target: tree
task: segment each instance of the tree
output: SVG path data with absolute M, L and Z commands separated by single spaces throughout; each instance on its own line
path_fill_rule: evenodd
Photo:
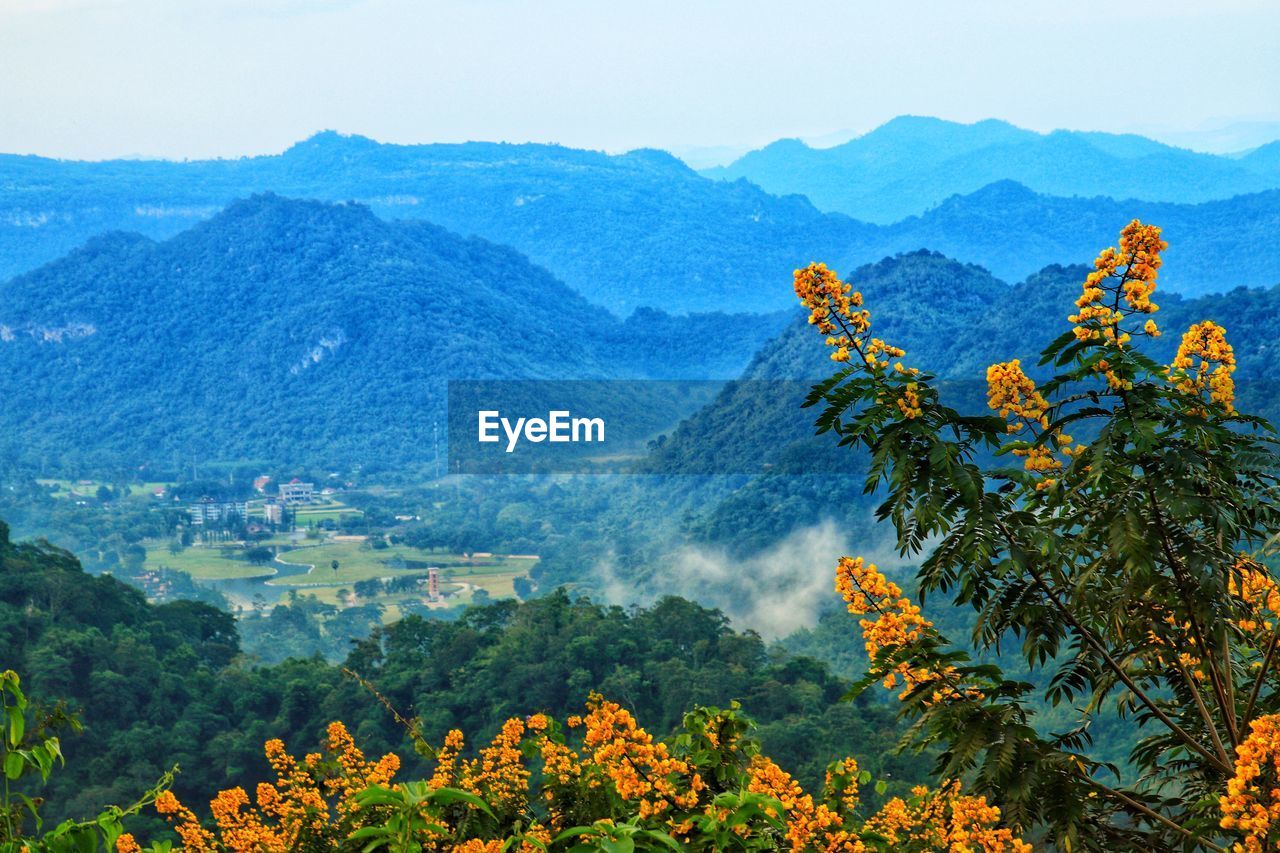
M 966 415 L 944 405 L 933 377 L 902 362 L 904 352 L 871 334 L 871 315 L 856 292 L 822 264 L 796 271 L 795 289 L 842 368 L 814 389 L 806 404 L 822 406 L 817 428 L 869 453 L 868 491 L 883 490 L 877 516 L 894 524 L 901 555 L 919 561 L 919 594 L 942 593 L 975 612 L 973 641 L 979 650 L 1018 649 L 1039 685 L 1009 681 L 997 666 L 972 664 L 965 652 L 950 645 L 897 586 L 861 557 L 840 559 L 836 584 L 861 625 L 872 668 L 857 690 L 876 682 L 902 687 L 903 713 L 914 719 L 906 745 L 937 748 L 940 776 L 965 779 L 992 799 L 1015 830 L 1042 831 L 1053 844 L 1070 849 L 1223 849 L 1235 840 L 1269 847 L 1277 838 L 1268 809 L 1280 794 L 1275 761 L 1280 751 L 1280 589 L 1260 556 L 1280 526 L 1276 475 L 1280 465 L 1269 425 L 1234 408 L 1234 354 L 1221 327 L 1207 320 L 1187 330 L 1171 366 L 1144 356 L 1142 342 L 1160 335 L 1152 297 L 1165 244 L 1157 228 L 1134 221 L 1096 261 L 1064 332 L 1045 349 L 1032 377 L 1016 359 L 988 369 L 988 404 L 997 416 Z M 1091 725 L 1115 716 L 1130 718 L 1139 735 L 1129 757 L 1136 773 L 1125 774 L 1091 756 Z M 1075 727 L 1053 735 L 1032 727 L 1041 703 L 1077 708 Z
M 339 561 L 336 559 L 332 559 L 330 566 L 332 570 L 335 574 L 338 572 L 340 565 Z

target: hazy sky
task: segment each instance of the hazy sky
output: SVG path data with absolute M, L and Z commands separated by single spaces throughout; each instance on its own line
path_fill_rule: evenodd
M 968 0 L 855 2 L 851 0 L 684 0 L 680 2 L 588 0 L 0 0 L 0 151 L 83 158 L 139 155 L 193 158 L 279 151 L 317 130 L 330 128 L 389 141 L 534 140 L 613 150 L 645 146 L 753 146 L 784 136 L 818 137 L 840 131 L 864 131 L 900 113 L 925 114 L 966 121 L 996 116 L 1033 129 L 1070 128 L 1174 132 L 1245 122 L 1280 122 L 1280 3 L 1270 0 L 991 2 Z

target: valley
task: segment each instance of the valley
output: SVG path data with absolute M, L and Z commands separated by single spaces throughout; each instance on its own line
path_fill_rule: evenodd
M 930 721 L 963 704 L 994 733 L 959 775 L 1008 794 L 999 743 L 1018 743 L 1043 792 L 1089 782 L 1053 777 L 1060 763 L 1142 787 L 1144 719 L 1096 714 L 1119 690 L 1071 620 L 1056 614 L 1011 566 L 1027 554 L 1077 559 L 1071 549 L 1097 542 L 1124 613 L 1072 586 L 1092 632 L 1122 631 L 1144 596 L 1169 593 L 1130 566 L 1160 534 L 1129 508 L 1147 499 L 1186 522 L 1186 542 L 1211 527 L 1199 489 L 1218 489 L 1239 505 L 1211 522 L 1248 542 L 1271 522 L 1267 500 L 1231 491 L 1269 482 L 1260 424 L 1208 407 L 1222 403 L 1274 420 L 1280 310 L 1280 182 L 1264 149 L 1238 157 L 1189 153 L 1131 136 L 899 119 L 833 150 L 780 142 L 699 174 L 662 150 L 610 154 L 555 145 L 479 143 L 396 145 L 325 131 L 278 153 L 224 161 L 66 161 L 0 156 L 0 436 L 0 623 L 39 695 L 72 697 L 96 727 L 70 757 L 129 766 L 132 776 L 100 790 L 55 781 L 58 815 L 163 773 L 163 755 L 198 768 L 174 788 L 193 795 L 265 772 L 258 742 L 282 732 L 312 744 L 324 717 L 347 717 L 370 745 L 424 757 L 456 726 L 493 738 L 532 713 L 576 713 L 599 692 L 652 717 L 656 736 L 687 737 L 699 714 L 741 699 L 766 747 L 782 749 L 798 778 L 819 790 L 838 749 L 881 776 L 865 797 L 877 806 L 931 778 L 933 762 L 959 761 L 944 728 L 917 753 L 893 751 L 910 715 Z M 1026 514 L 1062 500 L 1057 477 L 1125 498 L 1071 516 L 1095 536 L 1040 542 Z M 571 411 L 587 426 L 630 424 L 626 442 L 559 460 L 555 413 Z M 1143 353 L 1094 328 L 1086 283 L 1117 276 L 1112 307 Z M 1037 407 L 1037 387 L 1064 364 L 1077 371 L 1049 388 L 1109 383 L 1063 403 L 1073 436 Z M 1175 498 L 1124 492 L 1147 472 L 1105 442 L 1118 441 L 1185 487 Z M 907 626 L 894 642 L 928 658 L 929 668 L 887 663 L 875 650 L 886 611 Z M 505 455 L 547 451 L 526 467 L 468 467 L 458 437 L 472 437 Z M 1099 430 L 1103 402 L 1132 393 L 1150 410 Z M 999 398 L 1043 434 L 1033 447 L 992 416 Z M 1048 833 L 1059 819 L 1017 791 L 1006 802 Z M 1148 241 L 1117 274 L 1103 246 Z M 1026 540 L 989 541 L 997 522 Z M 1088 478 L 1086 451 L 1112 479 Z M 1102 534 L 1093 512 L 1121 512 Z M 1179 363 L 1201 372 L 1169 383 Z

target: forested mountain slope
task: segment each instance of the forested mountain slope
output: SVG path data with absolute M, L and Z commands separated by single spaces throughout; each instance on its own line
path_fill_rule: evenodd
M 494 378 L 729 377 L 739 371 L 751 351 L 778 328 L 778 317 L 673 317 L 649 310 L 624 321 L 588 301 L 512 249 L 458 236 L 427 223 L 387 223 L 359 205 L 331 205 L 258 195 L 163 243 L 119 232 L 96 239 L 63 259 L 0 285 L 0 431 L 6 456 L 69 469 L 113 465 L 132 467 L 160 459 L 261 459 L 345 467 L 430 460 L 433 425 L 442 421 L 445 380 Z M 713 339 L 705 329 L 729 324 L 741 331 L 732 346 Z
M 1031 371 L 1043 346 L 1071 327 L 1067 320 L 1088 270 L 1085 266 L 1051 266 L 1015 285 L 1007 285 L 977 266 L 962 264 L 933 252 L 921 251 L 897 256 L 850 272 L 846 279 L 863 293 L 876 334 L 907 351 L 903 362 L 952 381 L 945 386 L 961 402 L 982 405 L 985 398 L 985 371 L 988 364 L 1020 357 Z M 810 443 L 815 412 L 798 407 L 809 385 L 832 374 L 835 369 L 823 340 L 797 308 L 797 316 L 782 334 L 760 349 L 743 375 L 743 381 L 724 388 L 718 401 L 686 420 L 655 455 L 654 465 L 670 464 L 673 470 L 702 466 L 705 459 L 753 460 L 761 468 L 786 455 L 787 439 Z M 1208 318 L 1226 327 L 1238 361 L 1237 379 L 1247 404 L 1270 405 L 1259 383 L 1268 382 L 1280 371 L 1280 351 L 1272 344 L 1280 335 L 1280 286 L 1270 288 L 1244 289 L 1192 298 L 1157 292 L 1160 309 L 1155 318 L 1166 333 L 1150 345 L 1154 355 L 1171 361 L 1182 332 L 1191 324 Z M 754 413 L 752 430 L 729 429 L 725 426 L 742 410 Z M 767 393 L 774 388 L 786 390 L 790 396 Z
M 727 385 L 716 400 L 682 423 L 651 456 L 646 467 L 656 478 L 652 484 L 638 478 L 633 487 L 647 496 L 633 498 L 637 506 L 650 502 L 667 507 L 654 516 L 681 518 L 680 530 L 669 533 L 670 541 L 690 541 L 727 549 L 732 555 L 752 555 L 826 519 L 870 544 L 875 539 L 871 513 L 877 499 L 863 494 L 864 457 L 837 445 L 833 435 L 814 436 L 815 409 L 801 408 L 811 384 L 834 373 L 827 346 L 798 309 L 794 322 L 756 355 L 740 382 Z M 1018 357 L 1033 371 L 1041 347 L 1071 327 L 1066 321 L 1088 269 L 1052 266 L 1016 285 L 1006 285 L 978 267 L 957 263 L 936 253 L 917 251 L 849 272 L 846 279 L 863 292 L 876 334 L 907 351 L 902 361 L 950 380 L 941 387 L 947 403 L 976 414 L 986 413 L 986 366 Z M 1226 327 L 1237 356 L 1241 408 L 1280 420 L 1272 378 L 1280 372 L 1280 353 L 1273 344 L 1280 335 L 1280 288 L 1244 289 L 1193 299 L 1157 292 L 1158 321 L 1165 333 L 1151 348 L 1156 357 L 1170 361 L 1184 329 L 1208 318 Z M 634 561 L 619 563 L 623 570 L 651 571 L 653 555 L 637 545 Z M 887 542 L 877 542 L 887 559 L 893 553 Z M 551 573 L 561 566 L 553 559 L 544 568 Z
M 1280 282 L 1280 251 L 1243 249 L 1247 246 L 1268 246 L 1280 227 L 1280 189 L 1193 205 L 1118 199 L 1102 196 L 1065 198 L 1037 193 L 1006 179 L 969 194 L 948 198 L 932 210 L 880 230 L 874 242 L 844 254 L 845 258 L 876 260 L 883 254 L 927 248 L 966 262 L 980 264 L 1007 281 L 1020 281 L 1052 263 L 1071 264 L 1095 255 L 1098 248 L 1114 242 L 1116 232 L 1134 218 L 1160 225 L 1169 244 L 1161 277 L 1161 289 L 1187 295 L 1221 292 L 1239 286 L 1270 286 Z

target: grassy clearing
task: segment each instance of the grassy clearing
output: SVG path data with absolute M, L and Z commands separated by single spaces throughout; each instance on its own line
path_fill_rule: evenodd
M 152 569 L 163 567 L 185 572 L 198 579 L 217 580 L 262 577 L 273 574 L 272 566 L 256 566 L 243 560 L 227 558 L 215 547 L 191 546 L 176 554 L 170 553 L 168 543 L 144 543 L 147 552 L 146 567 Z
M 273 585 L 284 586 L 308 586 L 314 584 L 338 585 L 399 574 L 402 570 L 391 569 L 380 561 L 391 556 L 390 550 L 378 551 L 368 547 L 363 542 L 343 541 L 328 541 L 323 543 L 296 549 L 283 553 L 279 559 L 286 563 L 315 566 L 314 570 L 307 574 L 294 575 L 277 580 Z M 330 566 L 335 559 L 339 562 L 339 569 L 335 572 Z
M 58 499 L 77 500 L 97 500 L 97 491 L 100 486 L 105 485 L 116 488 L 113 484 L 94 480 L 82 482 L 64 479 L 42 478 L 36 481 L 41 485 L 52 489 L 51 496 Z M 122 497 L 132 499 L 151 499 L 155 490 L 169 485 L 157 482 L 148 482 L 140 484 L 130 484 L 126 486 L 128 493 Z
M 523 576 L 525 572 L 502 571 L 478 574 L 449 573 L 444 576 L 452 581 L 463 583 L 483 589 L 495 598 L 511 597 L 515 595 L 513 584 L 515 578 Z M 460 600 L 469 601 L 472 595 L 469 589 Z
M 426 573 L 426 567 L 395 568 L 387 564 L 398 556 L 415 563 L 423 563 L 449 570 L 444 576 L 459 578 L 465 577 L 507 576 L 507 586 L 511 577 L 527 573 L 535 561 L 493 557 L 469 561 L 460 554 L 430 553 L 400 546 L 376 551 L 363 541 L 332 541 L 296 549 L 280 555 L 281 562 L 316 566 L 312 572 L 278 579 L 271 584 L 278 586 L 342 585 L 364 580 Z M 340 567 L 335 572 L 330 566 L 335 559 Z

